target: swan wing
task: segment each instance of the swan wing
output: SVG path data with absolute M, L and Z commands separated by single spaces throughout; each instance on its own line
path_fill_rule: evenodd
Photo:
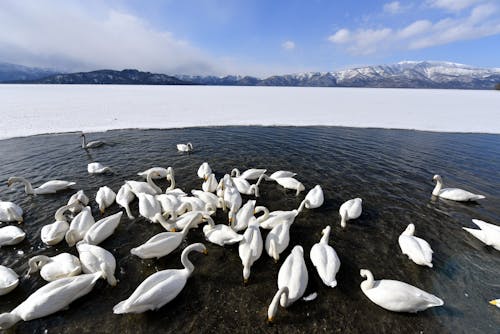
M 446 199 L 457 201 L 472 201 L 481 199 L 486 198 L 482 195 L 477 195 L 468 191 L 462 189 L 454 188 L 444 188 L 446 189 L 442 189 L 439 193 L 439 197 Z
M 46 182 L 41 185 L 37 189 L 46 191 L 55 192 L 59 190 L 65 189 L 71 186 L 76 184 L 76 182 L 71 182 L 59 180 L 52 180 L 47 182 Z
M 156 235 L 151 238 L 143 244 L 135 248 L 131 249 L 131 253 L 138 256 L 142 258 L 152 258 L 154 257 L 159 258 L 165 256 L 169 254 L 179 246 L 182 242 L 183 238 L 182 233 L 178 232 L 164 232 Z
M 400 235 L 398 241 L 403 254 L 407 255 L 411 260 L 417 264 L 422 265 L 427 265 L 432 267 L 432 250 L 429 245 L 425 240 L 412 236 L 404 235 Z

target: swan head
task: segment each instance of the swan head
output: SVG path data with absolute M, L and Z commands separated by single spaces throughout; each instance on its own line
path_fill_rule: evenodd
M 433 176 L 433 181 L 440 182 L 442 182 L 442 179 L 440 175 L 437 174 Z

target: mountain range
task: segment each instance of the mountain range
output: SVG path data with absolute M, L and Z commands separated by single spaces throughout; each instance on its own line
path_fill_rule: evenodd
M 101 70 L 89 72 L 69 73 L 56 73 L 41 69 L 30 68 L 18 65 L 12 65 L 12 71 L 8 72 L 8 66 L 0 64 L 0 82 L 19 83 L 68 84 L 128 84 L 151 85 L 213 85 L 236 86 L 289 86 L 312 87 L 366 87 L 389 88 L 441 88 L 464 89 L 494 89 L 495 85 L 500 83 L 500 68 L 479 68 L 466 65 L 448 62 L 424 61 L 405 61 L 394 64 L 361 67 L 332 72 L 310 72 L 282 75 L 277 75 L 265 78 L 260 78 L 248 76 L 202 76 L 157 74 L 135 70 Z

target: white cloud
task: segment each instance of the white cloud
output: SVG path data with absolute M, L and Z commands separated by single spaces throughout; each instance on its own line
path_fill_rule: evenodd
M 399 1 L 395 1 L 388 3 L 384 4 L 383 8 L 384 12 L 386 12 L 392 14 L 396 14 L 400 13 L 403 9 Z
M 56 1 L 49 2 L 29 1 L 0 1 L 0 60 L 37 66 L 55 67 L 73 70 L 91 70 L 105 68 L 119 69 L 132 68 L 167 73 L 195 73 L 199 74 L 221 72 L 218 62 L 188 42 L 180 39 L 170 32 L 157 30 L 139 17 L 105 7 L 99 3 L 93 3 L 93 8 L 85 8 L 72 2 Z
M 435 22 L 427 20 L 418 20 L 404 27 L 400 28 L 359 29 L 353 32 L 345 28 L 339 30 L 328 38 L 332 42 L 344 48 L 348 52 L 354 55 L 363 55 L 374 54 L 378 52 L 396 49 L 404 49 L 409 50 L 426 48 L 450 43 L 458 41 L 476 39 L 488 36 L 500 34 L 500 20 L 499 9 L 491 2 L 483 4 L 480 4 L 470 9 L 467 15 L 463 15 L 458 17 L 447 17 Z M 465 2 L 460 0 L 457 2 Z
M 474 5 L 480 1 L 481 0 L 427 0 L 426 3 L 431 7 L 433 7 L 443 9 L 450 11 L 459 11 Z
M 292 41 L 286 41 L 281 45 L 283 49 L 287 50 L 291 50 L 295 49 L 296 46 L 294 42 Z

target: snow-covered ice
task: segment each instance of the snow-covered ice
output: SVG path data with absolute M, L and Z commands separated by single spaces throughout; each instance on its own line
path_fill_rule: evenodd
M 318 125 L 412 129 L 449 132 L 467 132 L 500 133 L 500 92 L 494 91 L 347 88 L 275 87 L 166 86 L 90 85 L 0 85 L 0 139 L 46 133 L 82 131 L 89 132 L 128 128 L 170 128 L 200 126 L 239 125 L 290 125 L 295 126 Z

